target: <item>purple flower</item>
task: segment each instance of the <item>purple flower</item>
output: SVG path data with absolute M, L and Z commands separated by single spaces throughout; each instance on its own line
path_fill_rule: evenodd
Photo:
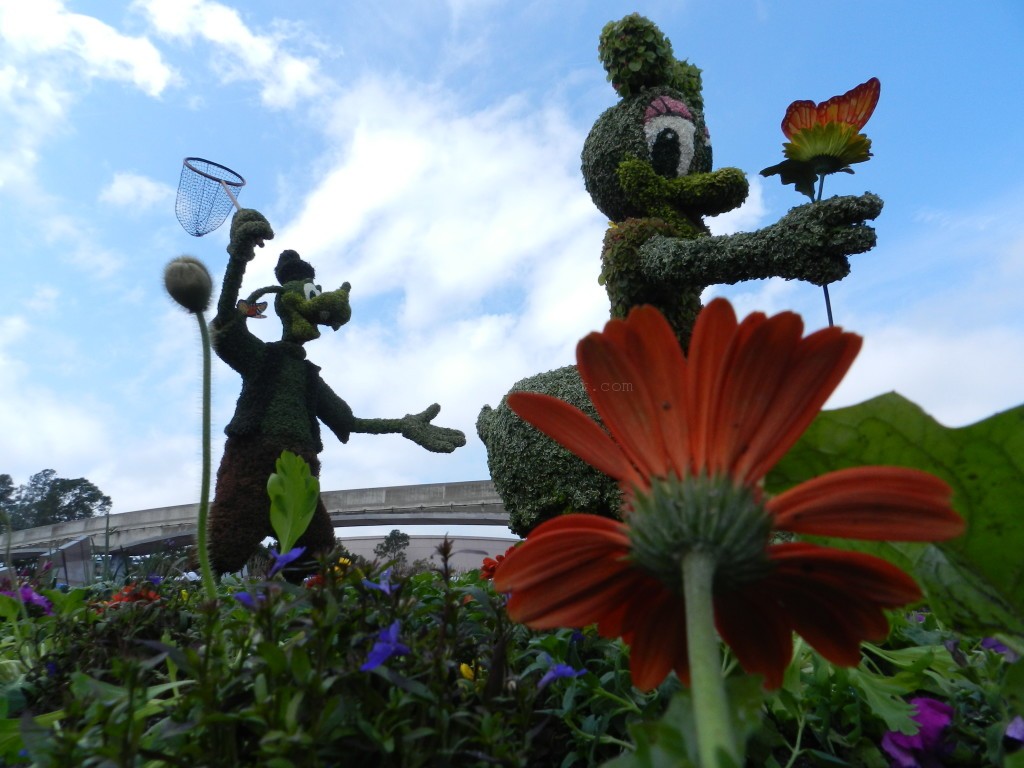
M 376 668 L 395 655 L 404 655 L 410 653 L 410 648 L 399 641 L 398 637 L 400 630 L 400 621 L 396 620 L 387 628 L 379 632 L 377 641 L 369 653 L 367 661 L 360 667 L 361 671 L 369 671 Z
M 585 674 L 586 670 L 582 669 L 578 670 L 567 664 L 561 663 L 553 663 L 550 657 L 545 654 L 544 656 L 551 665 L 545 674 L 543 675 L 538 683 L 538 690 L 541 690 L 554 680 L 564 678 L 574 678 Z
M 981 647 L 1003 655 L 1007 662 L 1014 663 L 1020 656 L 1012 649 L 1008 647 L 997 639 L 993 637 L 986 637 L 980 643 Z
M 53 611 L 51 602 L 44 596 L 38 593 L 29 585 L 23 583 L 16 591 L 8 589 L 0 590 L 0 594 L 3 594 L 19 600 L 27 606 L 36 606 L 46 615 L 52 615 Z
M 1013 752 L 1019 750 L 1024 744 L 1024 718 L 1018 715 L 1008 724 L 1004 734 L 1004 744 L 1008 752 Z
M 258 593 L 254 595 L 248 592 L 242 591 L 234 594 L 234 598 L 240 603 L 253 611 L 259 607 L 259 603 L 265 600 L 265 595 Z
M 381 575 L 379 584 L 372 582 L 368 579 L 363 579 L 363 585 L 368 588 L 379 590 L 390 596 L 395 588 L 390 581 L 392 572 L 392 568 L 388 567 Z
M 881 747 L 892 759 L 892 767 L 897 768 L 942 768 L 941 758 L 948 750 L 942 740 L 943 732 L 951 721 L 954 709 L 948 704 L 924 696 L 910 700 L 917 710 L 912 718 L 919 724 L 918 733 L 911 735 L 889 730 L 882 738 Z
M 305 547 L 296 547 L 280 554 L 274 549 L 270 549 L 270 555 L 274 560 L 274 564 L 268 574 L 268 578 L 272 577 L 285 567 L 303 555 L 306 549 Z

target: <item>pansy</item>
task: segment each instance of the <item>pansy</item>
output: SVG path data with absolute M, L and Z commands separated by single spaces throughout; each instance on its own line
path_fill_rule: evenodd
M 764 675 L 767 687 L 778 687 L 790 658 L 794 630 L 833 664 L 852 667 L 859 662 L 861 641 L 884 639 L 889 631 L 885 611 L 920 600 L 922 592 L 908 575 L 880 558 L 803 542 L 772 543 L 773 531 L 876 540 L 935 541 L 960 535 L 965 523 L 950 507 L 951 488 L 934 476 L 909 468 L 868 466 L 839 470 L 803 483 L 775 497 L 766 499 L 760 482 L 803 433 L 842 378 L 860 349 L 860 337 L 831 327 L 804 337 L 801 318 L 788 312 L 770 318 L 756 312 L 739 323 L 729 302 L 718 298 L 699 314 L 686 359 L 668 322 L 652 307 L 641 307 L 584 338 L 577 347 L 578 370 L 605 428 L 569 404 L 545 395 L 521 392 L 508 396 L 509 408 L 584 460 L 619 481 L 624 497 L 623 522 L 586 514 L 568 514 L 542 523 L 496 568 L 495 587 L 509 594 L 509 616 L 536 629 L 595 625 L 603 637 L 622 637 L 631 647 L 631 674 L 638 689 L 655 688 L 672 669 L 686 682 L 689 668 L 682 564 L 689 552 L 702 552 L 712 559 L 715 627 L 746 670 Z
M 0 594 L 6 595 L 19 600 L 27 606 L 31 606 L 37 608 L 42 613 L 46 615 L 53 615 L 52 604 L 49 599 L 35 591 L 29 584 L 23 584 L 15 589 L 6 589 L 0 590 Z
M 906 734 L 891 730 L 884 735 L 881 742 L 882 749 L 891 757 L 894 768 L 941 768 L 944 764 L 941 758 L 950 751 L 949 746 L 944 743 L 943 736 L 945 730 L 950 724 L 954 710 L 949 704 L 930 698 L 921 697 L 910 700 L 916 711 L 912 717 L 918 724 L 918 731 L 914 734 Z
M 760 171 L 763 176 L 780 175 L 783 184 L 794 183 L 796 190 L 814 199 L 814 182 L 821 177 L 838 172 L 854 173 L 849 165 L 867 161 L 871 155 L 871 140 L 860 132 L 871 116 L 879 99 L 881 82 L 876 78 L 872 78 L 845 93 L 818 104 L 808 100 L 794 101 L 788 108 L 782 122 L 782 131 L 789 141 L 784 144 L 785 162 Z

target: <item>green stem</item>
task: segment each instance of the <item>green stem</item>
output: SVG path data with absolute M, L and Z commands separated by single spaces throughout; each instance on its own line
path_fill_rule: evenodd
M 731 758 L 735 766 L 740 764 L 721 668 L 721 656 L 719 642 L 714 626 L 713 585 L 715 558 L 711 553 L 693 549 L 684 556 L 682 566 L 691 690 L 697 737 L 700 768 L 719 768 L 722 754 Z
M 216 588 L 209 558 L 207 535 L 207 524 L 211 470 L 211 346 L 207 324 L 202 312 L 196 313 L 200 331 L 203 356 L 202 417 L 202 470 L 197 537 L 197 544 L 202 581 L 208 600 L 216 601 Z
M 829 293 L 827 284 L 822 286 L 823 290 L 826 309 L 829 328 L 833 326 L 833 318 Z M 816 198 L 813 202 L 820 202 L 823 195 L 823 187 L 826 174 L 822 173 L 819 177 L 819 183 Z

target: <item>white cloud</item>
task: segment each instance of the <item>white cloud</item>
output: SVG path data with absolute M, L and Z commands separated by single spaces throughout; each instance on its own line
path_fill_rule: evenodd
M 353 302 L 387 294 L 401 296 L 400 327 L 408 333 L 435 326 L 442 318 L 456 319 L 488 310 L 492 303 L 520 294 L 522 303 L 532 307 L 531 294 L 543 290 L 561 291 L 563 301 L 583 283 L 600 296 L 596 280 L 600 267 L 600 240 L 605 222 L 584 191 L 578 168 L 578 153 L 584 137 L 564 116 L 514 99 L 469 115 L 457 114 L 446 96 L 396 81 L 365 80 L 339 100 L 333 126 L 339 145 L 335 158 L 291 222 L 279 230 L 278 243 L 298 250 L 315 266 L 324 285 L 349 281 L 353 284 Z M 567 259 L 575 265 L 568 274 L 544 275 L 545 270 L 557 271 Z M 270 280 L 270 264 L 265 264 L 261 275 Z
M 748 176 L 749 192 L 747 198 L 740 207 L 714 217 L 707 217 L 706 223 L 714 235 L 724 235 L 744 231 L 751 231 L 763 225 L 767 210 L 763 196 L 763 182 L 759 177 Z
M 866 332 L 864 347 L 851 372 L 836 393 L 829 407 L 854 404 L 889 391 L 896 391 L 915 402 L 946 426 L 961 426 L 978 421 L 997 412 L 1020 404 L 1024 399 L 1020 386 L 1024 379 L 1024 334 L 1018 329 L 1004 328 L 966 329 L 952 336 L 925 328 L 893 326 Z
M 135 5 L 145 13 L 153 27 L 161 35 L 190 42 L 195 39 L 202 39 L 214 46 L 217 52 L 213 62 L 222 82 L 253 80 L 261 84 L 261 97 L 264 105 L 275 108 L 290 108 L 300 101 L 320 94 L 327 83 L 321 75 L 316 58 L 296 56 L 284 50 L 281 44 L 284 36 L 276 30 L 273 34 L 257 34 L 249 28 L 238 11 L 220 3 L 206 0 L 137 0 Z
M 49 54 L 67 57 L 70 53 L 74 68 L 89 77 L 128 81 L 150 96 L 158 96 L 174 78 L 173 71 L 165 64 L 159 52 L 148 39 L 123 34 L 92 16 L 69 12 L 59 0 L 33 0 L 27 3 L 16 0 L 0 0 L 0 33 L 9 50 L 21 57 L 32 59 Z
M 78 99 L 84 83 L 96 79 L 125 82 L 151 96 L 159 96 L 176 76 L 148 39 L 126 35 L 93 17 L 70 12 L 57 0 L 0 0 L 0 57 L 4 62 L 0 69 L 0 120 L 5 125 L 0 137 L 0 188 L 17 189 L 22 195 L 34 192 L 34 171 L 46 138 L 66 128 L 71 104 Z
M 129 172 L 118 172 L 100 192 L 99 197 L 100 201 L 123 207 L 128 207 L 136 209 L 149 209 L 167 204 L 174 200 L 176 192 L 174 188 L 168 185 L 138 174 Z

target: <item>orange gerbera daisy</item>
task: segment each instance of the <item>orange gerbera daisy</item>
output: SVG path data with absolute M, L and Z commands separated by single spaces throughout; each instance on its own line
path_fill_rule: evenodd
M 543 394 L 513 393 L 507 400 L 513 411 L 595 467 L 618 480 L 624 493 L 624 522 L 574 513 L 543 523 L 497 567 L 494 584 L 509 593 L 509 616 L 534 628 L 581 627 L 595 623 L 603 637 L 622 637 L 631 647 L 631 672 L 635 686 L 646 691 L 658 685 L 672 668 L 686 682 L 689 674 L 681 562 L 689 551 L 709 552 L 714 558 L 713 598 L 717 631 L 747 671 L 764 674 L 767 687 L 778 688 L 792 653 L 793 630 L 834 664 L 857 665 L 861 640 L 882 640 L 889 630 L 884 610 L 915 602 L 922 594 L 911 577 L 879 558 L 803 542 L 770 544 L 772 531 L 879 540 L 934 541 L 959 536 L 965 523 L 950 507 L 950 489 L 942 480 L 916 469 L 860 466 L 827 474 L 766 500 L 759 482 L 803 433 L 850 366 L 861 345 L 860 337 L 833 327 L 803 337 L 803 323 L 795 313 L 752 314 L 740 323 L 726 299 L 711 302 L 697 318 L 687 360 L 666 320 L 652 307 L 641 307 L 584 338 L 577 347 L 578 368 L 606 430 L 571 405 Z

